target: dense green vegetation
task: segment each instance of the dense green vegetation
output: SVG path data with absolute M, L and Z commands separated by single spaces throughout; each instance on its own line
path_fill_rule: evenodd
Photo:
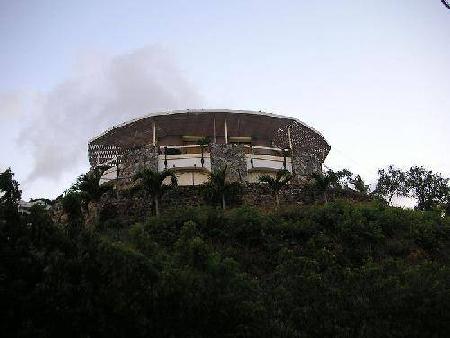
M 169 189 L 177 185 L 177 179 L 174 173 L 169 170 L 165 170 L 161 172 L 156 172 L 148 168 L 145 168 L 137 173 L 134 178 L 135 181 L 139 181 L 139 184 L 135 187 L 144 191 L 147 199 L 151 199 L 151 201 L 154 206 L 155 213 L 158 217 L 159 213 L 159 202 L 163 194 Z M 163 184 L 165 179 L 170 179 L 170 184 Z
M 263 175 L 259 177 L 260 183 L 267 184 L 271 192 L 275 196 L 276 207 L 278 208 L 280 204 L 279 195 L 282 189 L 286 187 L 289 182 L 293 177 L 293 176 L 289 171 L 285 170 L 279 170 L 274 177 L 267 175 Z
M 63 200 L 70 214 L 68 225 L 54 224 L 41 206 L 34 206 L 29 215 L 18 216 L 17 207 L 21 192 L 11 173 L 0 176 L 2 195 L 0 199 L 0 329 L 3 336 L 36 337 L 313 337 L 321 336 L 364 337 L 436 337 L 449 335 L 450 326 L 450 217 L 443 217 L 440 209 L 429 211 L 394 209 L 381 201 L 360 203 L 341 199 L 303 206 L 279 208 L 271 213 L 244 206 L 227 210 L 217 207 L 202 207 L 173 210 L 135 224 L 126 224 L 119 218 L 108 219 L 93 228 L 84 227 L 80 210 L 83 204 L 79 192 L 69 191 Z

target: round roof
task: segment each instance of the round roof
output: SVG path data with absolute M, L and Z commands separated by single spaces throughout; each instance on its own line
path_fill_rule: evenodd
M 271 140 L 279 128 L 296 122 L 301 124 L 322 137 L 323 138 L 322 134 L 297 119 L 280 115 L 258 111 L 219 109 L 187 109 L 153 113 L 149 114 L 114 126 L 89 141 L 89 144 L 110 145 L 114 145 L 122 147 L 140 145 L 151 142 L 153 135 L 153 122 L 156 126 L 156 133 L 158 137 L 191 135 L 202 136 L 212 136 L 215 128 L 215 134 L 219 137 L 224 135 L 224 124 L 226 120 L 228 134 L 230 137 L 237 136 L 251 136 L 254 138 L 266 139 Z

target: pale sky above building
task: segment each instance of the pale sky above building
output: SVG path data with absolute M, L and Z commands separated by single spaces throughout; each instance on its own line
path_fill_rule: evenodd
M 296 117 L 323 133 L 332 147 L 325 165 L 337 169 L 346 167 L 373 183 L 378 168 L 393 164 L 403 167 L 419 164 L 450 177 L 450 11 L 438 0 L 318 1 L 58 1 L 0 1 L 0 169 L 11 166 L 22 186 L 24 197 L 54 197 L 63 192 L 78 175 L 88 170 L 87 143 L 90 138 L 114 124 L 155 111 L 190 108 L 221 108 L 259 110 Z

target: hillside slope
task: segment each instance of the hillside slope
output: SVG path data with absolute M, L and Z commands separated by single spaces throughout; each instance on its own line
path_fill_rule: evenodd
M 203 207 L 180 209 L 132 225 L 115 218 L 99 224 L 93 229 L 86 229 L 75 221 L 64 227 L 53 224 L 41 209 L 32 211 L 33 222 L 2 223 L 0 235 L 1 265 L 0 294 L 3 306 L 0 314 L 2 331 L 14 336 L 46 337 L 51 336 L 96 337 L 110 336 L 143 337 L 313 337 L 321 336 L 370 337 L 390 336 L 397 337 L 444 336 L 450 331 L 450 219 L 431 212 L 422 212 L 388 207 L 375 203 L 358 203 L 342 200 L 320 206 L 316 205 L 287 208 L 270 214 L 248 206 L 226 211 Z

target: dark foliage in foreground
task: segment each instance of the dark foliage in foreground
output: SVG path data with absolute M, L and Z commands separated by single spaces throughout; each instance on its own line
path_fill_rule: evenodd
M 446 336 L 450 329 L 450 218 L 441 218 L 439 213 L 403 210 L 374 203 L 357 204 L 347 201 L 336 201 L 323 206 L 308 206 L 282 210 L 268 214 L 252 208 L 243 207 L 224 212 L 213 208 L 186 209 L 152 218 L 140 224 L 125 224 L 120 220 L 110 220 L 88 232 L 74 215 L 68 227 L 53 224 L 43 209 L 34 206 L 31 215 L 20 217 L 3 217 L 0 223 L 0 297 L 1 301 L 0 328 L 3 336 L 38 337 L 314 337 L 322 336 L 363 337 L 409 337 Z

